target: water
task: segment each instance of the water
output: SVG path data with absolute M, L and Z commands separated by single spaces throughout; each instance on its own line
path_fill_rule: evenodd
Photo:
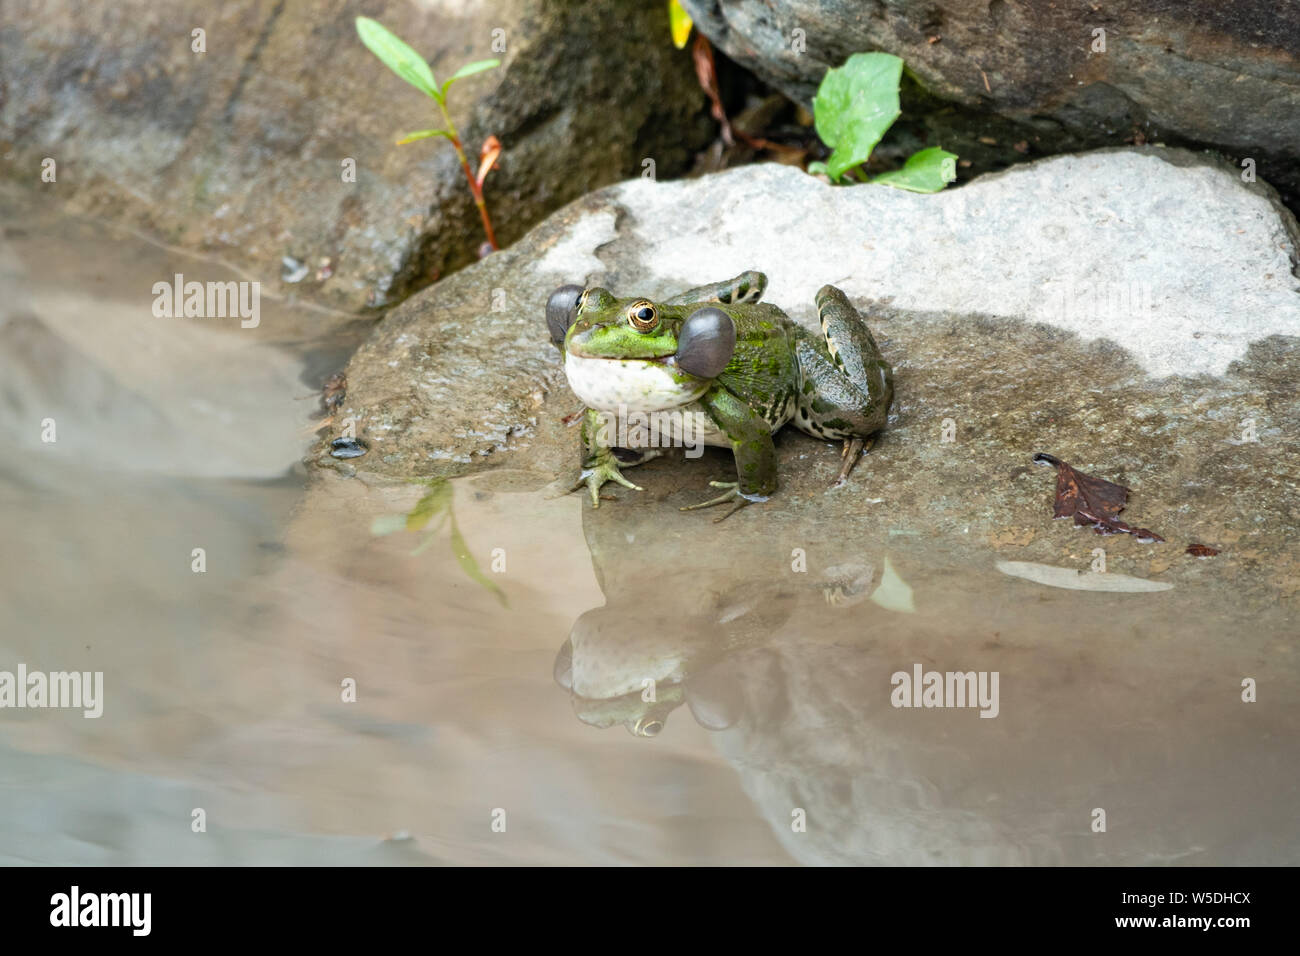
M 0 553 L 0 669 L 104 671 L 104 716 L 93 720 L 69 710 L 0 710 L 0 861 L 8 863 L 750 863 L 1188 863 L 1296 862 L 1300 677 L 1291 611 L 1203 565 L 1170 592 L 1119 595 L 1050 589 L 998 573 L 985 546 L 902 520 L 867 500 L 837 527 L 808 527 L 798 479 L 759 516 L 744 511 L 721 526 L 665 506 L 663 498 L 725 474 L 725 458 L 651 462 L 635 474 L 652 491 L 591 511 L 580 496 L 550 497 L 548 469 L 511 466 L 433 486 L 315 472 L 300 464 L 321 413 L 313 391 L 344 362 L 367 328 L 350 318 L 264 298 L 261 326 L 242 330 L 237 320 L 155 319 L 150 311 L 154 281 L 240 279 L 223 268 L 7 193 L 0 195 L 0 391 L 6 407 L 0 501 L 7 541 Z M 984 720 L 977 710 L 891 707 L 891 676 L 913 668 L 1000 673 L 998 717 Z M 783 456 L 823 455 L 822 446 L 798 437 L 782 443 Z M 426 499 L 424 529 L 392 531 Z M 1259 679 L 1259 702 L 1241 703 L 1242 677 Z M 792 568 L 791 541 L 803 543 L 807 571 Z M 44 418 L 56 420 L 58 442 L 39 441 Z M 205 550 L 206 572 L 193 572 L 194 548 Z M 654 679 L 656 702 L 641 699 L 644 679 Z M 1098 807 L 1106 812 L 1106 833 L 1092 832 Z

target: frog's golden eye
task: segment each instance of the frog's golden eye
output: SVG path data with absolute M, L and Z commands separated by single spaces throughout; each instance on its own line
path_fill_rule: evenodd
M 653 304 L 644 300 L 632 304 L 628 311 L 628 321 L 633 328 L 641 332 L 647 332 L 653 329 L 657 323 L 657 313 Z

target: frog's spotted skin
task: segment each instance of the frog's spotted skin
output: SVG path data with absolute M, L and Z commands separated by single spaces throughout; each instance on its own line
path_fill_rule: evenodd
M 790 320 L 780 309 L 759 301 L 767 283 L 764 274 L 750 271 L 727 281 L 695 288 L 657 304 L 642 298 L 617 299 L 606 290 L 564 286 L 554 292 L 546 314 L 553 341 L 563 349 L 569 384 L 591 411 L 604 413 L 701 412 L 708 424 L 700 440 L 734 450 L 737 469 L 736 483 L 714 483 L 730 490 L 704 505 L 765 500 L 778 485 L 772 433 L 789 423 L 816 438 L 846 442 L 845 476 L 865 440 L 884 426 L 893 395 L 892 369 L 884 360 L 866 324 L 841 291 L 825 285 L 815 297 L 823 335 L 815 336 Z M 583 430 L 583 470 L 576 487 L 586 484 L 598 508 L 600 486 L 610 480 L 635 488 L 618 470 L 656 456 L 651 452 L 615 458 L 590 410 Z

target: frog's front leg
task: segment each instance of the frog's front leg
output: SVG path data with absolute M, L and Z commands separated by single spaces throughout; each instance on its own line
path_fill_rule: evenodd
M 662 455 L 662 451 L 657 449 L 627 449 L 624 456 L 617 455 L 611 440 L 617 429 L 608 414 L 588 408 L 584 413 L 581 429 L 581 469 L 578 477 L 569 491 L 574 491 L 585 485 L 589 490 L 594 509 L 599 507 L 600 489 L 606 482 L 613 481 L 627 488 L 639 491 L 644 490 L 621 475 L 621 467 L 633 467 Z
M 834 485 L 843 484 L 864 447 L 869 448 L 871 436 L 885 426 L 893 395 L 892 369 L 884 359 L 865 321 L 840 289 L 828 285 L 819 290 L 816 300 L 825 346 L 820 347 L 807 337 L 796 346 L 802 384 L 795 423 L 800 430 L 815 437 L 844 441 L 842 468 Z
M 767 279 L 765 274 L 751 269 L 730 279 L 693 288 L 665 300 L 666 305 L 685 305 L 702 302 L 717 302 L 725 304 L 755 303 L 759 301 L 766 287 Z
M 776 456 L 770 425 L 742 400 L 720 387 L 714 387 L 701 400 L 701 404 L 709 417 L 730 442 L 734 454 L 738 480 L 734 482 L 710 482 L 711 486 L 728 489 L 723 494 L 713 499 L 680 509 L 686 511 L 732 502 L 733 507 L 715 521 L 721 521 L 749 503 L 765 501 L 775 491 L 777 484 Z

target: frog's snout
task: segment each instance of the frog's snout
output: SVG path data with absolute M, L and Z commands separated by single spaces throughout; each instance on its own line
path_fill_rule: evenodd
M 676 362 L 678 368 L 692 375 L 705 379 L 715 379 L 725 368 L 732 358 L 736 343 L 736 327 L 731 317 L 718 308 L 706 307 L 695 312 L 686 320 L 679 335 Z
M 548 300 L 546 308 L 546 320 L 551 340 L 556 346 L 562 348 L 567 331 L 576 317 L 578 301 L 584 290 L 580 285 L 566 284 L 554 290 Z

